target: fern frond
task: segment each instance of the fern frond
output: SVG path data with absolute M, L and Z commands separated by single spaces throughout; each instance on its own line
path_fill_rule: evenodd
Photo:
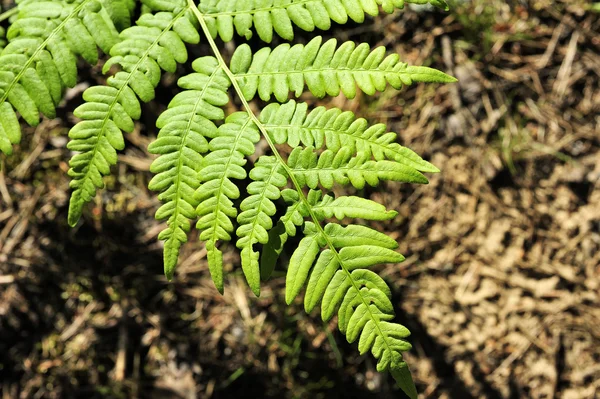
M 17 17 L 8 30 L 7 35 L 9 42 L 0 55 L 0 110 L 13 122 L 18 111 L 27 123 L 34 126 L 39 123 L 40 113 L 51 118 L 55 117 L 55 108 L 61 99 L 64 88 L 74 86 L 77 81 L 77 57 L 82 56 L 88 63 L 95 64 L 98 59 L 97 46 L 107 53 L 118 40 L 118 34 L 107 12 L 98 0 L 81 0 L 69 3 L 56 1 L 20 1 Z M 0 151 L 10 155 L 13 145 L 20 141 L 20 128 L 18 124 L 6 123 L 2 120 L 0 131 Z
M 135 26 L 125 29 L 120 35 L 121 41 L 110 49 L 111 58 L 104 64 L 103 72 L 107 73 L 114 64 L 122 69 L 107 79 L 107 86 L 97 86 L 87 89 L 83 96 L 86 103 L 77 108 L 74 114 L 83 120 L 73 127 L 69 133 L 71 140 L 67 148 L 80 152 L 71 159 L 69 174 L 72 178 L 71 185 L 72 191 L 69 208 L 69 224 L 75 225 L 81 216 L 84 205 L 92 199 L 97 189 L 104 186 L 102 176 L 110 174 L 110 166 L 115 164 L 117 160 L 116 150 L 121 150 L 125 147 L 122 132 L 131 132 L 135 126 L 133 120 L 139 119 L 141 112 L 140 101 L 147 102 L 154 98 L 155 88 L 161 79 L 161 69 L 170 72 L 175 72 L 178 63 L 187 61 L 187 51 L 184 43 L 198 43 L 200 39 L 195 25 L 194 19 L 185 0 L 162 2 L 166 11 L 142 15 Z M 152 5 L 157 6 L 158 1 L 153 0 Z
M 411 150 L 396 143 L 397 137 L 396 133 L 388 132 L 384 124 L 377 124 L 370 126 L 364 118 L 356 118 L 352 112 L 348 111 L 344 112 L 336 108 L 330 109 L 321 106 L 307 113 L 308 107 L 307 103 L 297 103 L 292 100 L 282 105 L 273 103 L 264 108 L 261 113 L 260 118 L 269 133 L 277 144 L 287 144 L 294 148 L 300 145 L 320 148 L 324 147 L 334 152 L 338 152 L 341 148 L 346 148 L 355 153 L 361 152 L 368 157 L 372 156 L 376 161 L 389 160 L 395 161 L 421 172 L 438 173 L 438 169 Z
M 265 47 L 253 54 L 248 44 L 243 44 L 236 49 L 231 61 L 231 69 L 239 83 L 245 98 L 249 101 L 258 94 L 263 101 L 270 101 L 272 93 L 279 102 L 287 101 L 290 90 L 297 98 L 303 93 L 305 85 L 315 97 L 336 96 L 342 93 L 348 98 L 355 98 L 357 85 L 365 94 L 372 95 L 376 92 L 385 90 L 387 84 L 397 89 L 418 82 L 429 82 L 446 83 L 455 82 L 456 79 L 440 71 L 426 67 L 416 67 L 400 62 L 397 54 L 386 55 L 385 47 L 378 47 L 372 51 L 366 42 L 357 46 L 354 42 L 345 42 L 338 48 L 336 39 L 331 39 L 322 44 L 322 36 L 317 36 L 306 45 L 298 44 L 291 46 L 286 43 L 271 49 Z
M 255 243 L 266 244 L 269 239 L 268 232 L 273 226 L 271 218 L 277 211 L 273 201 L 279 199 L 281 195 L 281 188 L 286 185 L 288 179 L 284 168 L 275 157 L 267 156 L 261 156 L 254 166 L 249 175 L 253 182 L 249 184 L 247 189 L 249 196 L 243 200 L 240 206 L 241 212 L 237 218 L 239 226 L 236 232 L 238 239 L 236 245 L 241 251 L 242 268 L 251 289 L 258 296 L 260 292 L 260 281 L 259 254 L 254 248 Z
M 371 49 L 366 45 L 345 44 L 336 49 L 336 41 L 321 42 L 320 36 L 305 46 L 282 45 L 273 50 L 263 49 L 253 55 L 249 47 L 243 46 L 233 56 L 230 67 L 225 62 L 213 37 L 220 33 L 226 40 L 233 35 L 232 23 L 243 35 L 256 23 L 264 32 L 293 24 L 287 10 L 295 7 L 296 15 L 316 4 L 331 8 L 340 6 L 351 18 L 361 19 L 368 7 L 404 5 L 404 1 L 340 0 L 322 2 L 318 0 L 241 2 L 230 0 L 201 4 L 201 12 L 192 0 L 187 0 L 203 31 L 218 63 L 203 76 L 205 88 L 208 74 L 222 71 L 240 99 L 245 112 L 232 114 L 219 129 L 213 125 L 198 132 L 192 148 L 183 142 L 184 129 L 173 136 L 164 133 L 151 148 L 161 155 L 153 169 L 159 173 L 150 186 L 161 191 L 165 202 L 158 216 L 168 218 L 168 227 L 163 237 L 178 247 L 185 238 L 194 205 L 202 240 L 206 241 L 209 267 L 217 288 L 223 290 L 222 254 L 217 247 L 218 241 L 231 241 L 235 216 L 239 226 L 236 231 L 243 272 L 253 292 L 260 295 L 260 279 L 270 275 L 286 241 L 301 230 L 304 237 L 292 255 L 286 277 L 286 301 L 290 304 L 305 286 L 304 307 L 308 313 L 321 304 L 322 320 L 328 320 L 337 312 L 339 327 L 350 343 L 358 340 L 361 353 L 370 351 L 378 361 L 377 370 L 390 371 L 403 390 L 412 398 L 416 398 L 416 391 L 402 353 L 410 348 L 407 328 L 391 322 L 394 316 L 390 290 L 382 278 L 368 269 L 376 264 L 400 262 L 405 258 L 395 251 L 398 246 L 395 240 L 366 226 L 356 224 L 322 223 L 330 219 L 362 218 L 368 220 L 389 220 L 397 214 L 372 201 L 352 196 L 333 197 L 321 191 L 336 184 L 351 185 L 359 189 L 386 180 L 420 183 L 428 182 L 421 172 L 433 172 L 437 169 L 397 143 L 395 134 L 387 132 L 384 125 L 369 126 L 364 119 L 356 119 L 353 114 L 320 108 L 308 113 L 308 106 L 291 101 L 283 105 L 270 105 L 257 117 L 247 101 L 257 94 L 267 101 L 273 93 L 279 101 L 287 100 L 290 90 L 300 95 L 306 86 L 317 96 L 344 94 L 352 98 L 356 93 L 356 85 L 368 94 L 385 89 L 387 84 L 399 88 L 414 81 L 450 82 L 454 79 L 440 72 L 426 68 L 413 68 L 400 63 L 397 56 L 385 56 L 385 49 Z M 246 177 L 244 166 L 262 135 L 271 153 L 259 157 Z M 234 202 L 241 194 L 233 179 L 251 179 L 238 213 Z M 282 198 L 288 206 L 287 210 L 274 227 L 272 218 L 276 213 L 275 201 Z M 286 159 L 278 144 L 291 145 L 292 151 Z M 164 118 L 165 123 L 180 112 L 173 106 Z M 192 110 L 195 96 L 184 92 L 183 96 Z M 162 5 L 163 0 L 145 0 L 145 5 Z M 193 150 L 189 160 L 182 157 L 188 147 Z M 194 185 L 198 185 L 194 198 L 189 195 Z M 277 28 L 271 18 L 284 24 Z M 220 110 L 213 119 L 223 118 Z M 262 265 L 258 262 L 262 245 Z M 429 1 L 413 0 L 419 5 Z M 433 0 L 428 3 L 444 4 L 438 0 Z M 181 158 L 181 168 L 174 163 Z M 201 160 L 204 150 L 209 153 Z
M 217 136 L 217 128 L 212 121 L 224 119 L 224 111 L 220 108 L 229 102 L 227 91 L 230 83 L 214 57 L 203 57 L 194 61 L 191 66 L 196 72 L 179 79 L 178 85 L 185 90 L 174 97 L 168 108 L 157 120 L 157 126 L 161 129 L 156 140 L 149 147 L 149 152 L 161 155 L 151 164 L 151 171 L 156 174 L 149 184 L 151 190 L 160 191 L 159 199 L 165 203 L 156 211 L 156 218 L 160 220 L 167 219 L 168 227 L 160 233 L 159 239 L 165 240 L 164 251 L 164 263 L 166 278 L 171 279 L 176 265 L 181 244 L 187 241 L 187 233 L 190 228 L 190 219 L 196 219 L 195 209 L 198 204 L 193 195 L 200 185 L 198 173 L 202 165 L 202 156 L 209 148 L 206 137 L 213 138 Z M 222 278 L 213 273 L 213 280 L 221 281 L 220 290 L 222 290 Z M 206 161 L 211 164 L 211 160 Z
M 405 3 L 425 4 L 429 3 L 447 9 L 447 4 L 442 0 L 290 0 L 286 1 L 268 0 L 210 0 L 201 2 L 199 6 L 212 37 L 220 36 L 223 41 L 229 41 L 233 38 L 234 32 L 249 39 L 253 36 L 252 28 L 254 28 L 262 40 L 268 43 L 272 41 L 274 32 L 285 40 L 292 40 L 294 36 L 294 26 L 306 31 L 312 32 L 315 28 L 325 30 L 330 29 L 332 20 L 339 24 L 344 24 L 351 20 L 355 22 L 364 22 L 365 14 L 373 16 L 379 14 L 379 5 L 385 12 L 390 13 L 397 9 L 402 9 Z
M 209 145 L 210 152 L 204 160 L 204 165 L 199 174 L 202 184 L 196 192 L 196 197 L 200 202 L 197 207 L 196 213 L 199 219 L 196 226 L 201 232 L 199 239 L 206 242 L 207 256 L 210 272 L 217 288 L 223 292 L 223 262 L 222 253 L 217 247 L 218 241 L 230 241 L 234 227 L 231 220 L 237 217 L 238 213 L 232 201 L 240 197 L 240 191 L 232 179 L 241 180 L 245 179 L 247 174 L 244 168 L 246 158 L 254 153 L 256 144 L 260 138 L 258 130 L 245 113 L 234 113 L 227 118 L 225 124 L 221 125 Z
M 370 350 L 378 362 L 377 367 L 378 371 L 390 371 L 404 390 L 411 398 L 417 396 L 406 364 L 403 360 L 402 353 L 412 347 L 405 339 L 411 333 L 403 326 L 390 322 L 394 316 L 390 290 L 382 278 L 367 268 L 377 264 L 401 262 L 404 258 L 393 250 L 398 247 L 395 241 L 384 234 L 365 226 L 355 225 L 343 226 L 331 223 L 322 228 L 311 222 L 307 222 L 304 229 L 305 236 L 291 258 L 286 279 L 286 302 L 290 304 L 306 284 L 306 290 L 304 301 L 305 311 L 310 312 L 321 303 L 321 314 L 324 321 L 329 320 L 337 311 L 339 328 L 351 343 L 359 339 L 359 350 L 362 355 Z

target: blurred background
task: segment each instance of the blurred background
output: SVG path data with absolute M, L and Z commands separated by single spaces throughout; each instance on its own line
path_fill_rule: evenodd
M 306 97 L 314 105 L 339 106 L 399 133 L 400 141 L 442 169 L 426 186 L 387 184 L 359 192 L 400 212 L 395 220 L 373 225 L 397 239 L 407 260 L 403 264 L 380 266 L 377 270 L 392 287 L 398 320 L 412 331 L 413 350 L 406 356 L 422 398 L 600 398 L 600 3 L 581 0 L 453 0 L 450 13 L 419 6 L 369 20 L 364 25 L 345 25 L 323 35 L 384 46 L 410 64 L 432 66 L 459 78 L 458 85 L 421 85 L 349 101 L 341 97 L 319 101 Z M 104 81 L 99 68 L 81 70 L 81 84 L 69 92 L 57 120 L 44 122 L 37 128 L 24 127 L 24 140 L 14 156 L 2 159 L 0 175 L 0 393 L 6 398 L 393 398 L 403 397 L 389 376 L 376 373 L 373 358 L 359 355 L 337 330 L 336 320 L 324 324 L 317 313 L 305 315 L 300 300 L 290 308 L 284 302 L 285 265 L 281 266 L 256 299 L 244 281 L 235 247 L 225 247 L 227 276 L 224 297 L 215 290 L 208 274 L 204 248 L 194 232 L 183 250 L 176 278 L 169 284 L 163 276 L 161 247 L 155 238 L 163 226 L 152 218 L 159 203 L 146 188 L 152 159 L 145 148 L 156 134 L 155 119 L 175 92 L 173 76 L 165 76 L 155 104 L 145 106 L 144 117 L 129 136 L 119 164 L 78 228 L 70 229 L 66 221 L 68 192 L 66 136 L 84 88 Z M 207 53 L 203 44 L 191 50 L 194 56 Z M 307 42 L 315 33 L 298 35 L 297 42 Z M 224 49 L 228 57 L 236 46 L 233 42 Z

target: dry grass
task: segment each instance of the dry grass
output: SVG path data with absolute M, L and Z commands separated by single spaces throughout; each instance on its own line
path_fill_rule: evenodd
M 600 14 L 586 11 L 587 2 L 579 0 L 511 2 L 473 0 L 459 3 L 451 15 L 408 12 L 383 17 L 370 24 L 338 31 L 341 39 L 376 41 L 401 54 L 409 63 L 431 65 L 454 74 L 461 82 L 450 87 L 417 86 L 404 91 L 348 101 L 337 97 L 330 102 L 399 130 L 402 141 L 442 169 L 426 187 L 390 184 L 363 192 L 399 211 L 398 219 L 378 226 L 397 238 L 408 261 L 378 269 L 393 286 L 400 321 L 412 329 L 414 350 L 407 356 L 423 398 L 596 398 L 600 393 L 600 94 Z M 66 226 L 67 178 L 65 135 L 78 94 L 74 91 L 60 120 L 28 130 L 20 153 L 7 161 L 0 173 L 0 389 L 3 398 L 122 397 L 191 398 L 226 397 L 379 398 L 399 395 L 388 376 L 377 375 L 370 357 L 360 357 L 336 330 L 335 322 L 324 326 L 316 315 L 304 316 L 299 305 L 290 310 L 283 302 L 283 270 L 265 286 L 260 300 L 252 297 L 243 280 L 235 251 L 227 250 L 226 268 L 229 272 L 225 296 L 218 296 L 208 276 L 204 249 L 193 236 L 184 253 L 177 280 L 169 285 L 161 274 L 160 244 L 154 241 L 160 225 L 151 218 L 158 203 L 147 190 L 149 156 L 145 149 L 154 130 L 149 119 L 131 136 L 120 166 L 81 227 L 73 231 Z

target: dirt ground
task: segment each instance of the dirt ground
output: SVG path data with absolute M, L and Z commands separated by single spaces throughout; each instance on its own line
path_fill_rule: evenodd
M 411 329 L 414 349 L 407 355 L 421 398 L 600 398 L 600 12 L 591 11 L 584 0 L 456 1 L 450 14 L 413 9 L 378 18 L 364 25 L 339 28 L 334 35 L 340 39 L 378 43 L 399 54 L 410 64 L 431 65 L 459 78 L 457 85 L 423 85 L 350 101 L 340 98 L 317 102 L 346 108 L 399 132 L 402 142 L 442 169 L 426 186 L 388 184 L 361 192 L 400 212 L 396 220 L 375 225 L 398 240 L 405 263 L 378 267 L 380 274 L 391 284 L 399 321 Z M 233 245 L 225 253 L 227 276 L 224 297 L 215 290 L 208 274 L 204 248 L 195 234 L 184 248 L 176 279 L 168 284 L 162 274 L 161 249 L 156 237 L 162 226 L 152 218 L 159 202 L 146 190 L 151 159 L 145 148 L 155 134 L 154 119 L 171 97 L 173 77 L 167 76 L 157 104 L 149 105 L 135 132 L 127 136 L 128 146 L 108 183 L 77 228 L 71 230 L 66 223 L 68 194 L 66 135 L 84 87 L 102 79 L 98 69 L 82 76 L 82 84 L 70 92 L 57 120 L 24 130 L 24 141 L 16 155 L 3 161 L 0 177 L 0 391 L 3 398 L 357 398 L 402 398 L 390 376 L 377 374 L 373 360 L 345 342 L 334 321 L 324 325 L 318 314 L 304 315 L 300 302 L 290 309 L 284 302 L 285 266 L 281 266 L 256 299 L 246 286 Z

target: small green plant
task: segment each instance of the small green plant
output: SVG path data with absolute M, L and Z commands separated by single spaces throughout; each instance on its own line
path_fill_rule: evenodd
M 224 292 L 223 259 L 220 243 L 235 240 L 241 254 L 241 266 L 252 292 L 259 296 L 261 280 L 269 278 L 288 239 L 298 234 L 302 237 L 289 262 L 286 280 L 286 300 L 289 305 L 305 287 L 304 306 L 307 313 L 320 305 L 323 321 L 337 314 L 340 331 L 364 353 L 370 351 L 378 361 L 377 370 L 390 372 L 408 397 L 418 396 L 402 353 L 410 348 L 407 329 L 395 322 L 390 289 L 381 277 L 368 269 L 375 264 L 402 262 L 395 239 L 364 225 L 341 223 L 349 218 L 389 220 L 397 214 L 376 202 L 356 196 L 335 196 L 330 192 L 334 185 L 349 185 L 358 189 L 384 181 L 428 183 L 422 172 L 436 173 L 438 169 L 395 141 L 398 137 L 382 124 L 369 125 L 366 120 L 338 109 L 313 108 L 289 98 L 308 91 L 316 97 L 337 96 L 355 97 L 358 89 L 370 96 L 391 86 L 396 90 L 416 82 L 452 83 L 455 79 L 435 69 L 407 65 L 381 47 L 371 49 L 367 43 L 339 42 L 316 36 L 306 44 L 282 44 L 253 51 L 247 43 L 238 46 L 227 64 L 218 45 L 240 35 L 242 41 L 255 35 L 268 44 L 275 35 L 292 42 L 296 31 L 330 30 L 332 22 L 343 24 L 351 20 L 358 23 L 383 11 L 390 13 L 410 3 L 447 7 L 443 0 L 171 0 L 22 0 L 1 19 L 13 15 L 6 35 L 8 42 L 0 55 L 0 151 L 10 156 L 21 135 L 17 112 L 28 125 L 39 124 L 40 114 L 53 119 L 65 89 L 77 84 L 79 57 L 91 65 L 98 63 L 98 48 L 110 56 L 103 66 L 107 84 L 88 88 L 83 95 L 84 103 L 73 112 L 80 121 L 70 131 L 68 148 L 76 153 L 70 161 L 71 193 L 68 224 L 77 225 L 87 204 L 104 185 L 103 179 L 117 162 L 117 151 L 125 149 L 124 132 L 131 132 L 142 113 L 141 102 L 152 101 L 164 70 L 173 73 L 188 59 L 187 47 L 206 40 L 212 52 L 191 62 L 192 72 L 178 79 L 179 92 L 157 120 L 158 136 L 148 149 L 158 156 L 150 166 L 154 176 L 149 185 L 163 204 L 156 213 L 156 218 L 167 222 L 158 239 L 164 240 L 164 261 L 166 278 L 172 279 L 181 245 L 186 242 L 193 220 L 206 247 L 210 273 L 218 291 Z M 270 150 L 251 165 L 246 164 L 261 139 Z M 241 110 L 226 116 L 224 109 L 234 95 L 241 104 Z M 257 116 L 248 103 L 257 97 L 268 103 Z M 250 181 L 244 194 L 237 185 L 249 177 Z M 141 15 L 134 26 L 129 26 L 133 15 Z

